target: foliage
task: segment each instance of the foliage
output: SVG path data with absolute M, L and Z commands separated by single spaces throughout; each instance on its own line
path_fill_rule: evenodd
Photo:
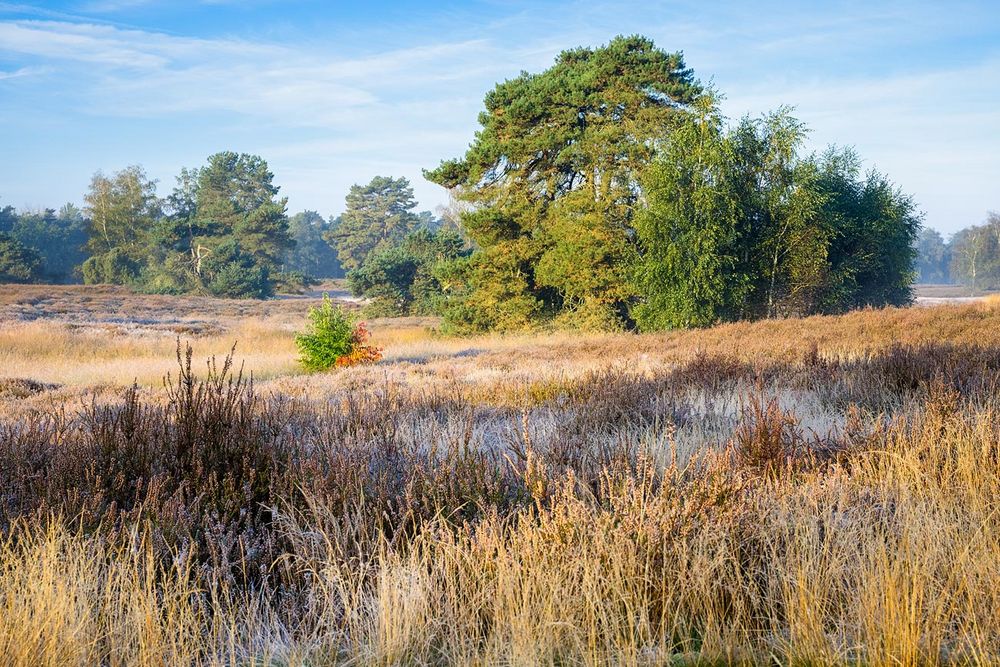
M 226 151 L 210 156 L 207 165 L 197 170 L 183 170 L 173 193 L 168 199 L 170 214 L 156 227 L 158 273 L 168 274 L 171 282 L 218 295 L 239 296 L 265 296 L 274 291 L 271 276 L 280 270 L 282 257 L 293 245 L 285 212 L 287 200 L 277 198 L 279 188 L 273 184 L 273 176 L 264 160 L 257 156 Z
M 230 239 L 217 246 L 212 254 L 208 256 L 202 268 L 202 278 L 209 293 L 215 296 L 234 298 L 266 298 L 272 295 L 272 286 L 267 265 L 261 264 L 234 239 Z
M 347 209 L 339 216 L 335 227 L 325 232 L 324 238 L 336 249 L 342 268 L 349 271 L 359 268 L 370 254 L 397 244 L 418 226 L 419 218 L 413 211 L 416 205 L 409 181 L 405 178 L 377 176 L 365 186 L 357 185 L 352 186 L 346 198 Z
M 358 323 L 353 315 L 339 306 L 335 306 L 328 295 L 324 295 L 323 304 L 317 308 L 311 308 L 308 314 L 309 323 L 306 331 L 296 335 L 295 340 L 300 355 L 299 361 L 306 370 L 311 372 L 327 370 L 335 366 L 346 366 L 364 363 L 372 363 L 381 358 L 381 351 L 368 343 L 369 335 L 364 323 Z
M 209 157 L 207 165 L 198 171 L 196 198 L 196 215 L 199 220 L 213 222 L 220 227 L 219 236 L 230 236 L 253 260 L 255 264 L 267 271 L 279 270 L 283 254 L 294 245 L 288 233 L 288 220 L 286 214 L 287 198 L 277 199 L 280 187 L 273 185 L 273 175 L 264 159 L 259 156 L 225 151 Z
M 21 283 L 36 282 L 42 277 L 42 259 L 39 254 L 7 233 L 0 232 L 0 283 Z
M 14 239 L 38 253 L 42 261 L 41 279 L 50 282 L 65 283 L 80 279 L 80 267 L 87 257 L 84 247 L 88 240 L 85 220 L 81 211 L 71 204 L 66 204 L 57 212 L 49 208 L 41 212 L 24 212 L 19 215 L 10 207 L 4 221 L 0 221 L 0 232 L 7 233 Z
M 950 274 L 956 281 L 972 290 L 995 289 L 1000 288 L 1000 214 L 990 212 L 984 224 L 967 227 L 956 233 L 950 241 L 948 249 L 950 257 Z
M 425 229 L 420 229 L 406 236 L 400 244 L 370 254 L 359 268 L 347 274 L 349 285 L 355 294 L 372 300 L 366 309 L 372 316 L 430 315 L 439 313 L 445 292 L 438 275 L 444 264 L 468 254 L 460 235 L 447 231 L 432 232 Z
M 446 161 L 425 176 L 450 189 L 455 197 L 473 208 L 462 216 L 463 228 L 487 256 L 469 261 L 462 272 L 464 304 L 453 303 L 448 315 L 454 328 L 472 330 L 484 327 L 519 327 L 540 316 L 584 311 L 586 320 L 619 320 L 631 295 L 628 268 L 633 214 L 639 195 L 638 180 L 654 155 L 654 140 L 666 135 L 682 109 L 704 94 L 679 53 L 666 53 L 643 37 L 619 37 L 599 49 L 580 48 L 561 52 L 554 66 L 539 74 L 526 74 L 499 84 L 486 96 L 476 139 L 463 158 Z M 502 261 L 502 267 L 488 267 L 490 259 Z
M 915 269 L 917 273 L 917 280 L 922 283 L 941 284 L 949 283 L 951 279 L 950 273 L 951 249 L 937 230 L 930 228 L 923 228 L 920 233 L 915 244 L 916 258 Z
M 709 325 L 719 321 L 836 312 L 864 306 L 901 305 L 910 301 L 915 239 L 921 224 L 912 201 L 876 171 L 860 177 L 858 157 L 849 151 L 831 149 L 819 157 L 800 158 L 798 154 L 806 130 L 784 109 L 757 119 L 745 119 L 727 133 L 715 108 L 707 100 L 671 133 L 644 182 L 647 205 L 637 222 L 640 257 L 636 264 L 636 286 L 641 299 L 634 312 L 640 327 L 647 330 Z
M 912 301 L 912 286 L 916 254 L 914 245 L 920 230 L 922 218 L 912 198 L 905 194 L 884 175 L 872 170 L 862 176 L 860 170 L 860 158 L 851 151 L 830 149 L 818 162 L 818 187 L 824 199 L 820 214 L 824 225 L 830 232 L 827 248 L 830 278 L 822 285 L 816 308 L 805 311 L 833 313 L 866 306 L 907 305 Z
M 91 254 L 97 255 L 117 250 L 136 262 L 144 264 L 154 222 L 160 216 L 161 206 L 156 194 L 156 182 L 148 177 L 140 166 L 130 166 L 108 177 L 99 172 L 93 176 L 89 190 L 84 197 L 89 222 L 88 227 L 89 237 L 87 248 Z
M 731 144 L 722 133 L 717 112 L 710 104 L 700 103 L 696 114 L 673 132 L 662 155 L 643 181 L 648 205 L 637 219 L 637 235 L 643 252 L 636 266 L 637 289 L 645 298 L 635 309 L 635 318 L 643 330 L 705 326 L 721 319 L 732 319 L 740 312 L 747 290 L 746 278 L 739 271 L 738 229 L 740 221 L 738 203 L 728 173 L 732 165 Z
M 116 284 L 120 285 L 131 284 L 139 277 L 142 267 L 124 248 L 114 248 L 106 252 L 94 255 L 87 259 L 82 266 L 83 279 L 86 284 Z
M 487 331 L 512 331 L 528 329 L 536 325 L 545 313 L 543 301 L 532 294 L 530 278 L 531 270 L 530 259 L 522 259 L 505 245 L 489 247 L 441 267 L 439 275 L 447 295 L 442 310 L 443 319 L 442 330 L 448 333 L 464 335 Z M 530 243 L 522 239 L 519 244 Z
M 328 234 L 334 226 L 332 222 L 327 222 L 318 212 L 306 210 L 292 216 L 289 220 L 288 233 L 294 245 L 285 252 L 282 263 L 284 271 L 300 273 L 311 278 L 342 278 L 345 274 L 336 253 L 324 239 L 324 235 Z
M 99 173 L 94 178 L 86 200 L 90 217 L 88 246 L 93 256 L 83 264 L 84 281 L 129 284 L 149 292 L 162 293 L 194 292 L 238 298 L 265 298 L 273 293 L 276 282 L 291 286 L 304 283 L 304 278 L 292 272 L 281 273 L 282 261 L 295 242 L 289 237 L 285 198 L 280 200 L 266 161 L 257 156 L 226 151 L 210 156 L 204 168 L 182 170 L 173 193 L 163 202 L 156 197 L 155 183 L 147 178 L 140 167 L 130 167 L 109 178 Z

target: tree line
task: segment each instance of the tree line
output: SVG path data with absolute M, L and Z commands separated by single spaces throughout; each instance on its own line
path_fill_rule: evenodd
M 1000 214 L 990 211 L 982 224 L 969 226 L 955 233 L 947 240 L 936 230 L 927 227 L 921 231 L 916 244 L 917 254 L 916 268 L 918 280 L 923 283 L 942 284 L 957 284 L 969 287 L 971 291 L 1000 289 Z
M 365 257 L 377 258 L 388 249 L 415 248 L 421 239 L 435 242 L 445 223 L 428 211 L 414 212 L 416 204 L 409 181 L 378 176 L 366 186 L 352 186 L 344 214 L 328 219 L 311 210 L 289 216 L 265 159 L 254 155 L 223 152 L 210 156 L 205 167 L 182 170 L 173 191 L 164 198 L 158 197 L 156 184 L 140 166 L 131 166 L 110 175 L 96 173 L 85 196 L 83 211 L 68 203 L 58 211 L 18 212 L 10 205 L 0 208 L 0 282 L 119 284 L 150 293 L 179 294 L 190 293 L 239 298 L 264 298 L 282 290 L 294 291 L 323 278 L 342 278 L 349 271 L 361 281 L 370 280 L 375 267 L 360 272 Z M 412 240 L 403 243 L 405 236 L 419 230 Z
M 465 154 L 424 172 L 425 178 L 448 189 L 454 205 L 442 216 L 418 211 L 409 182 L 383 175 L 349 189 L 344 213 L 329 221 L 311 211 L 289 218 L 266 163 L 261 157 L 225 152 L 210 157 L 205 167 L 182 171 L 172 194 L 161 200 L 140 167 L 93 177 L 80 227 L 87 236 L 80 271 L 83 281 L 126 283 L 149 291 L 261 297 L 308 282 L 310 277 L 345 276 L 353 291 L 368 298 L 370 312 L 381 315 L 438 314 L 451 332 L 506 331 L 544 325 L 600 329 L 658 329 L 709 325 L 719 321 L 838 312 L 857 307 L 906 304 L 910 300 L 922 220 L 912 199 L 881 173 L 861 170 L 861 159 L 850 149 L 832 147 L 816 155 L 803 150 L 807 130 L 787 108 L 730 123 L 719 113 L 717 93 L 699 81 L 679 53 L 666 52 L 644 37 L 618 37 L 602 47 L 565 50 L 548 70 L 503 81 L 486 95 L 477 134 Z

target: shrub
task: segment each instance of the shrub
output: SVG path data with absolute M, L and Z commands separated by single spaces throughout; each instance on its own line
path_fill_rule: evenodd
M 118 247 L 102 254 L 93 256 L 86 260 L 81 268 L 85 284 L 112 284 L 125 285 L 134 282 L 139 275 L 141 267 L 137 261 L 131 257 L 123 250 Z
M 364 363 L 371 363 L 381 358 L 381 349 L 367 344 L 370 335 L 364 323 L 357 323 L 354 315 L 339 306 L 335 306 L 328 295 L 324 295 L 323 305 L 318 308 L 311 308 L 308 315 L 309 325 L 306 332 L 296 336 L 296 344 L 300 353 L 299 361 L 307 371 L 319 371 L 326 370 L 334 366 L 346 366 Z
M 230 298 L 264 299 L 272 295 L 272 288 L 266 267 L 238 262 L 229 262 L 220 267 L 208 285 L 209 292 L 214 296 Z
M 408 235 L 400 244 L 370 253 L 360 266 L 347 274 L 348 281 L 353 293 L 370 299 L 365 311 L 369 316 L 439 315 L 445 290 L 438 276 L 439 266 L 468 255 L 463 239 L 454 232 L 443 230 L 432 232 L 425 228 Z
M 273 286 L 268 267 L 258 262 L 255 257 L 234 241 L 227 241 L 216 247 L 208 257 L 203 267 L 209 293 L 215 296 L 230 298 L 243 298 L 264 299 L 273 295 Z

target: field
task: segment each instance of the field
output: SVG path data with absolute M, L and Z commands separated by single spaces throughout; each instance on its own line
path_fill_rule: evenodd
M 294 339 L 315 296 L 263 302 L 139 296 L 118 288 L 2 286 L 0 298 L 0 665 L 333 665 L 998 664 L 1000 652 L 1000 303 L 993 300 L 732 325 L 659 335 L 546 333 L 472 338 L 442 338 L 433 319 L 374 320 L 370 327 L 385 356 L 378 364 L 307 376 L 297 368 Z

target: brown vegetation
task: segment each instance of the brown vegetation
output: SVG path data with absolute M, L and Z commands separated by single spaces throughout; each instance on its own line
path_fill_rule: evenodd
M 169 336 L 147 332 L 120 339 L 123 361 L 136 350 L 171 369 L 167 386 L 131 387 L 131 377 L 76 372 L 71 351 L 46 349 L 40 337 L 65 325 L 47 321 L 33 338 L 2 330 L 6 358 L 35 355 L 0 390 L 0 664 L 297 664 L 993 664 L 1000 659 L 1000 517 L 1000 405 L 994 395 L 1000 372 L 999 312 L 989 304 L 875 311 L 650 336 L 553 334 L 502 338 L 441 339 L 426 332 L 426 322 L 374 323 L 374 336 L 387 350 L 380 364 L 309 376 L 295 375 L 290 333 L 305 314 L 302 304 L 269 350 L 287 363 L 261 381 L 248 379 L 261 355 L 240 340 L 243 373 L 225 359 L 223 343 L 246 331 L 236 318 L 217 318 L 218 332 L 193 335 L 194 361 Z M 58 342 L 93 351 L 113 343 L 65 330 Z M 62 388 L 24 380 L 61 376 Z M 215 366 L 196 361 L 222 350 Z

